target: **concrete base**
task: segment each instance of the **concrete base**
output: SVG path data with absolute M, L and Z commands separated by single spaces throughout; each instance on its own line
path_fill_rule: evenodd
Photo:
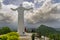
M 25 33 L 25 35 L 21 35 L 20 38 L 20 40 L 31 40 L 31 34 L 29 33 Z
M 20 40 L 31 40 L 31 37 L 23 36 L 24 37 L 20 37 Z

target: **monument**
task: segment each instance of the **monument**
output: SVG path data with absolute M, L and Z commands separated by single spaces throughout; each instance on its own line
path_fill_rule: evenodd
M 17 9 L 18 13 L 18 32 L 20 35 L 24 35 L 25 31 L 23 30 L 25 29 L 24 24 L 24 11 L 27 10 L 33 9 L 34 8 L 30 8 L 28 9 L 23 7 L 21 3 L 19 7 L 15 9 L 11 8 L 13 11 L 16 11 Z

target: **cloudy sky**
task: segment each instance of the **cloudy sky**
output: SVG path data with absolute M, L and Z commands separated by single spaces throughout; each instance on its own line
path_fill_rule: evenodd
M 9 8 L 16 8 L 22 3 L 24 7 L 29 8 L 29 7 L 33 7 L 34 9 L 32 13 L 32 10 L 28 11 L 25 11 L 24 15 L 24 19 L 25 23 L 24 21 L 26 27 L 34 27 L 32 28 L 36 27 L 35 28 L 39 26 L 41 24 L 47 25 L 51 27 L 58 28 L 60 28 L 60 0 L 3 0 L 2 4 L 1 2 L 2 6 L 2 9 L 0 9 L 0 26 L 7 26 L 17 28 L 18 24 L 17 21 L 18 23 L 17 19 L 18 21 L 17 17 L 18 19 L 18 12 L 17 11 L 13 11 Z

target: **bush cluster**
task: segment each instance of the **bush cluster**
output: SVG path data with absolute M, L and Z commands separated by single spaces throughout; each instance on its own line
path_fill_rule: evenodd
M 52 39 L 56 40 L 60 40 L 60 33 L 56 33 L 54 34 L 50 34 L 47 36 L 51 39 L 49 40 L 54 40 Z
M 4 27 L 0 28 L 0 35 L 5 34 L 11 32 L 12 32 L 10 28 L 6 26 L 7 27 Z
M 15 32 L 11 32 L 7 34 L 5 34 L 0 36 L 0 40 L 21 40 L 19 38 L 19 34 Z

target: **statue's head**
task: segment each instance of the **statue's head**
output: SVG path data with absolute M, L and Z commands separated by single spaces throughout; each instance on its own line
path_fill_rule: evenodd
M 22 7 L 22 4 L 20 4 L 20 7 Z

